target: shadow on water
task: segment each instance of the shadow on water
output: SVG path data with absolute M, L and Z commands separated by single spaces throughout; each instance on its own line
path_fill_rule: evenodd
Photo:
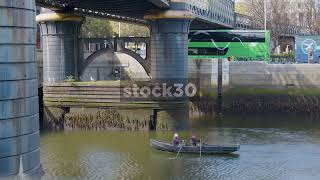
M 240 114 L 234 113 L 236 114 L 227 114 L 220 118 L 216 118 L 207 116 L 204 116 L 199 118 L 195 118 L 191 120 L 191 127 L 194 129 L 199 129 L 216 127 L 243 128 L 275 128 L 291 130 L 308 129 L 308 130 L 313 129 L 320 129 L 320 124 L 319 117 L 320 119 L 320 114 L 288 113 L 280 113 L 260 114 L 262 113 L 256 114 Z

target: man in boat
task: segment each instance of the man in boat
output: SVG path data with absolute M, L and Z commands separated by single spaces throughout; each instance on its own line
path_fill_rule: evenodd
M 201 141 L 196 135 L 192 135 L 190 138 L 190 141 L 193 146 L 197 146 L 197 143 L 198 145 Z
M 178 134 L 179 133 L 175 133 L 173 139 L 172 138 L 172 143 L 174 146 L 178 146 L 181 142 L 181 140 Z

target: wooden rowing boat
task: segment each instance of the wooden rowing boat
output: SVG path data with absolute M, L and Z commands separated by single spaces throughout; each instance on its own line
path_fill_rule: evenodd
M 157 140 L 150 140 L 150 146 L 158 150 L 172 152 L 179 153 L 177 152 L 184 153 L 197 153 L 199 154 L 201 150 L 202 155 L 203 154 L 228 154 L 234 152 L 239 151 L 240 147 L 240 145 L 239 144 L 231 145 L 209 145 L 205 144 L 194 146 L 189 145 L 185 145 L 181 144 L 182 145 L 174 146 L 173 144 Z

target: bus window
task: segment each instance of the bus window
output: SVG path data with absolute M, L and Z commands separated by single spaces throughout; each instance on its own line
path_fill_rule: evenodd
M 191 58 L 229 58 L 229 60 L 232 55 L 236 61 L 245 61 L 262 60 L 267 61 L 270 57 L 269 53 L 270 45 L 270 31 L 262 31 L 240 30 L 208 30 L 206 31 L 191 31 L 189 34 L 189 43 L 188 47 L 189 51 L 188 53 Z
M 191 39 L 191 42 L 212 42 L 210 41 L 219 42 L 265 42 L 265 33 L 263 32 L 216 32 L 211 32 L 209 31 L 204 33 L 198 32 L 191 32 L 189 35 L 189 39 Z
M 213 48 L 204 48 L 200 47 L 202 48 L 189 48 L 188 51 L 188 55 L 193 56 L 200 55 L 198 56 L 203 56 L 207 55 L 212 56 L 225 56 L 227 53 L 229 49 L 230 48 L 226 48 L 222 50 L 223 49 Z

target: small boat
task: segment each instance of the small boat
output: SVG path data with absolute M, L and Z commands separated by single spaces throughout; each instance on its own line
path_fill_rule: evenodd
M 195 153 L 199 154 L 201 150 L 201 154 L 227 154 L 239 151 L 240 147 L 240 145 L 239 144 L 231 145 L 208 145 L 203 143 L 201 146 L 199 145 L 196 146 L 186 145 L 183 144 L 178 146 L 175 146 L 170 143 L 165 142 L 157 140 L 150 140 L 150 146 L 154 148 L 155 149 L 163 151 L 172 152 L 179 153 L 177 152 L 184 153 Z

